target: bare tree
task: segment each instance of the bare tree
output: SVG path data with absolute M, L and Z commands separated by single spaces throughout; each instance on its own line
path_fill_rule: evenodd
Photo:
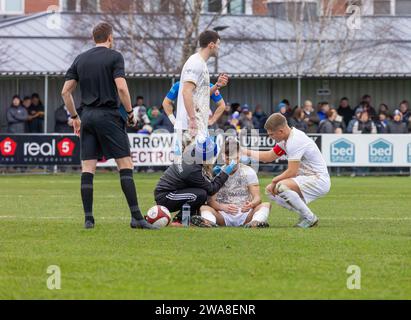
M 318 0 L 318 10 L 312 10 L 311 3 L 307 2 L 301 2 L 297 5 L 294 0 L 285 4 L 285 13 L 282 18 L 277 20 L 276 27 L 273 33 L 278 35 L 275 47 L 282 57 L 277 65 L 282 67 L 284 72 L 299 75 L 310 74 L 343 73 L 353 65 L 354 58 L 356 71 L 369 70 L 370 63 L 376 64 L 382 58 L 381 51 L 386 49 L 388 43 L 398 38 L 398 33 L 390 21 L 368 17 L 358 16 L 363 21 L 359 29 L 351 28 L 347 22 L 347 16 L 335 16 L 335 8 L 343 9 L 347 7 L 339 0 Z M 347 0 L 346 6 L 354 2 Z
M 211 14 L 203 15 L 205 0 L 178 0 L 158 1 L 130 0 L 127 6 L 121 5 L 113 6 L 101 16 L 104 20 L 112 24 L 117 35 L 116 47 L 124 53 L 130 65 L 131 69 L 138 70 L 143 66 L 148 73 L 179 73 L 186 60 L 196 51 L 199 35 L 204 30 L 211 28 L 218 20 L 226 9 L 227 3 L 217 11 Z M 80 30 L 80 33 L 90 29 L 94 21 L 90 20 L 90 16 L 76 15 L 73 22 L 76 27 L 72 30 Z

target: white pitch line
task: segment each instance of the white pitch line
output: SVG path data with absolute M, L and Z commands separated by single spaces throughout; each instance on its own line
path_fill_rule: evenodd
M 391 217 L 340 217 L 333 218 L 327 217 L 321 218 L 320 216 L 320 220 L 335 221 L 411 221 L 411 217 L 401 217 L 397 218 Z M 54 216 L 0 216 L 0 219 L 6 220 L 9 219 L 24 220 L 22 219 L 43 220 L 74 220 L 81 219 L 84 217 L 79 215 L 80 216 L 64 216 L 58 217 Z M 103 217 L 96 215 L 94 218 L 104 220 L 128 220 L 130 217 Z M 295 220 L 295 218 L 289 217 L 284 218 L 290 220 Z
M 18 219 L 24 220 L 22 219 L 41 220 L 73 220 L 82 219 L 85 217 L 83 216 L 66 216 L 56 217 L 28 216 L 0 216 L 0 219 L 6 220 L 10 219 L 20 220 Z M 98 217 L 98 219 L 105 220 L 126 220 L 131 218 L 119 217 Z

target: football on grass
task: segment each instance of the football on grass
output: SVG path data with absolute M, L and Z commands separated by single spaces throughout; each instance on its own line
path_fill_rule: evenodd
M 148 210 L 146 217 L 147 222 L 148 222 L 153 225 L 162 228 L 168 226 L 171 222 L 171 215 L 169 211 L 166 207 L 162 206 L 155 206 Z

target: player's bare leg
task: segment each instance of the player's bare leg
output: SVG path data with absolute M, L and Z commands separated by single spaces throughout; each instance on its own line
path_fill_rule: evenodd
M 316 215 L 312 212 L 304 201 L 303 196 L 299 187 L 297 183 L 292 179 L 286 179 L 281 181 L 271 190 L 269 185 L 267 188 L 268 191 L 272 191 L 273 195 L 282 198 L 285 202 L 290 207 L 300 215 L 300 220 L 296 227 L 306 228 L 310 228 L 316 226 L 319 220 Z
M 95 224 L 93 213 L 93 182 L 97 164 L 97 160 L 87 160 L 82 162 L 81 190 L 81 194 L 83 206 L 85 217 L 85 228 L 90 229 L 94 228 Z
M 158 229 L 158 228 L 148 223 L 143 217 L 140 209 L 138 203 L 137 194 L 133 176 L 133 171 L 134 165 L 132 161 L 131 157 L 124 157 L 126 158 L 116 159 L 117 166 L 120 174 L 120 180 L 122 189 L 125 196 L 130 209 L 131 217 L 131 221 L 130 226 L 134 229 Z
M 271 208 L 271 204 L 269 203 L 263 203 L 261 204 L 255 208 L 253 210 L 248 216 L 244 224 L 246 228 L 269 228 L 268 219 Z
M 219 226 L 225 226 L 225 222 L 224 219 L 221 214 L 211 207 L 205 205 L 200 208 L 200 216 L 193 216 L 192 219 L 192 223 L 196 226 L 204 228 L 213 228 Z

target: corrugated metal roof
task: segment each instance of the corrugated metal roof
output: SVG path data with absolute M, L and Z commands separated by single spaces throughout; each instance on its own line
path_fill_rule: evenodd
M 221 54 L 219 61 L 219 70 L 240 78 L 306 77 L 409 77 L 411 73 L 411 17 L 363 17 L 361 30 L 347 32 L 345 18 L 337 18 L 298 25 L 271 17 L 241 16 L 222 16 L 210 26 L 222 25 L 230 27 L 221 33 L 222 37 Z M 61 27 L 57 29 L 47 27 L 52 15 L 46 13 L 0 22 L 0 36 L 1 46 L 6 53 L 0 67 L 0 76 L 46 75 L 63 75 L 77 54 L 93 46 L 89 34 L 90 27 L 106 17 L 96 14 L 89 15 L 61 13 Z M 169 66 L 178 65 L 182 39 L 181 31 L 175 19 L 165 15 L 147 16 L 137 15 L 133 17 L 136 24 L 147 27 L 152 41 L 166 40 L 170 43 L 167 58 Z M 128 74 L 132 77 L 179 77 L 175 70 L 169 70 L 157 63 L 155 54 L 149 47 L 142 47 L 149 62 L 155 68 L 149 68 L 133 58 L 131 54 L 124 52 Z M 116 44 L 120 49 L 128 45 L 128 41 L 117 34 Z M 202 29 L 211 23 L 212 15 L 203 15 L 201 22 Z M 119 22 L 127 24 L 128 16 L 117 16 Z M 211 73 L 214 69 L 214 59 L 209 64 Z

